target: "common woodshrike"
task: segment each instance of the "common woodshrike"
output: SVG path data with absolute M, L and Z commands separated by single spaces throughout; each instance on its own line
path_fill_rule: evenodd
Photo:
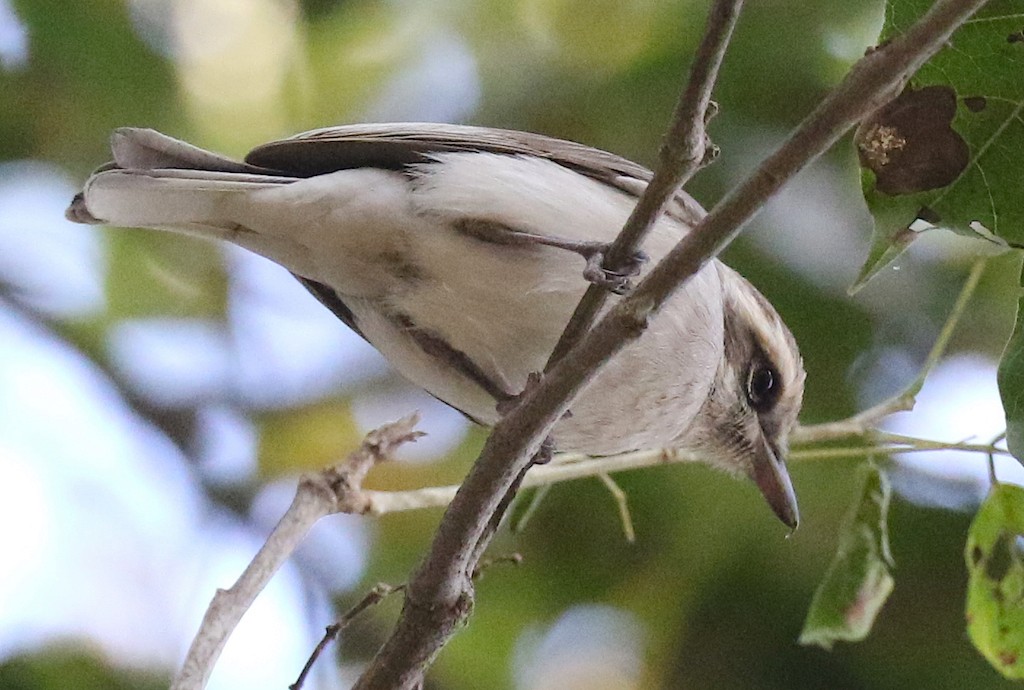
M 521 132 L 440 124 L 366 124 L 323 129 L 257 147 L 240 163 L 147 129 L 120 128 L 112 136 L 113 161 L 93 173 L 66 213 L 72 221 L 162 229 L 232 242 L 285 266 L 320 301 L 382 353 L 404 376 L 481 424 L 493 425 L 499 417 L 496 405 L 522 391 L 530 374 L 541 370 L 588 283 L 583 276 L 598 277 L 601 252 L 616 236 L 650 177 L 650 171 L 621 157 L 574 143 Z M 638 449 L 677 446 L 695 452 L 712 465 L 753 479 L 778 517 L 792 528 L 799 522 L 796 500 L 784 461 L 787 439 L 801 405 L 805 373 L 795 340 L 770 303 L 742 277 L 719 261 L 710 261 L 667 302 L 641 337 L 621 351 L 580 395 L 552 434 L 556 449 L 603 455 Z M 705 213 L 695 201 L 681 191 L 641 248 L 653 262 L 661 258 Z M 640 274 L 650 265 L 636 262 Z

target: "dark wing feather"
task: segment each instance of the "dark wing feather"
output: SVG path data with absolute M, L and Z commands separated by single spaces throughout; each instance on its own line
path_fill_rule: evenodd
M 335 290 L 321 283 L 293 273 L 294 277 L 315 297 L 338 318 L 357 334 L 366 339 L 358 326 L 353 312 L 342 300 Z
M 379 124 L 357 124 L 316 130 L 259 146 L 248 154 L 245 160 L 247 164 L 299 177 L 307 177 L 360 167 L 375 167 L 399 170 L 411 164 L 427 162 L 437 153 L 481 151 L 509 155 L 529 155 L 547 159 L 636 197 L 653 174 L 646 168 L 619 156 L 576 143 L 525 132 L 459 125 L 432 123 L 383 123 Z M 670 214 L 691 226 L 703 216 L 703 210 L 686 192 L 679 192 Z
M 337 292 L 322 283 L 293 274 L 296 279 L 315 297 L 338 318 L 357 334 L 365 340 L 365 337 L 359 328 L 353 312 L 341 299 Z M 457 367 L 466 376 L 480 385 L 497 399 L 505 399 L 509 396 L 492 385 L 467 358 L 465 363 L 469 365 L 468 373 L 464 368 Z M 435 398 L 453 408 L 475 424 L 484 425 L 478 419 L 432 394 Z

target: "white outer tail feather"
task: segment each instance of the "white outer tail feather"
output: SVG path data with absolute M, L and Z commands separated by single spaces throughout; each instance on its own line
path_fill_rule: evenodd
M 120 226 L 176 230 L 207 237 L 223 237 L 236 227 L 236 220 L 230 216 L 231 198 L 263 188 L 294 182 L 296 178 L 261 174 L 261 169 L 204 150 L 150 129 L 120 128 L 113 133 L 110 144 L 115 162 L 91 176 L 80 198 L 76 198 L 69 210 L 69 218 L 85 222 L 99 222 Z
M 228 203 L 233 196 L 292 182 L 294 178 L 239 173 L 176 169 L 142 170 L 113 169 L 96 174 L 84 189 L 84 201 L 89 214 L 99 221 L 116 226 L 170 229 L 208 237 L 224 237 L 226 232 L 235 228 L 237 221 L 232 218 L 230 210 L 235 204 Z

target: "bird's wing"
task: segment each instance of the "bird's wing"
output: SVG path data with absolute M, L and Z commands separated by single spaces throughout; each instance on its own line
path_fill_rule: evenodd
M 352 309 L 345 303 L 334 289 L 324 284 L 294 273 L 291 274 L 325 307 L 354 332 L 365 340 L 367 339 L 359 327 Z
M 316 130 L 259 146 L 247 155 L 245 161 L 249 165 L 299 177 L 309 177 L 351 168 L 374 167 L 399 170 L 411 165 L 431 161 L 431 155 L 448 152 L 485 152 L 509 155 L 527 155 L 546 159 L 637 197 L 652 177 L 651 171 L 622 157 L 577 143 L 526 132 L 471 126 L 434 123 L 380 123 L 349 125 Z M 696 224 L 704 214 L 703 209 L 685 192 L 679 191 L 669 213 L 688 226 Z

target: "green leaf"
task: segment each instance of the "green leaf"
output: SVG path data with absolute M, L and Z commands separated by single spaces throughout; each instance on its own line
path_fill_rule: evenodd
M 969 575 L 966 607 L 967 629 L 972 642 L 987 660 L 1007 678 L 1024 679 L 1024 565 L 1019 540 L 1024 533 L 1024 488 L 1001 483 L 995 487 L 980 508 L 969 530 L 965 555 Z
M 1006 438 L 1009 451 L 1020 460 L 1024 460 L 1024 266 L 1022 266 L 1021 287 L 1018 296 L 1018 306 L 1015 326 L 1003 352 L 997 375 L 998 385 L 1006 418 Z
M 890 484 L 885 474 L 872 464 L 865 467 L 862 488 L 848 515 L 840 536 L 837 552 L 814 596 L 799 641 L 803 645 L 816 644 L 828 650 L 835 641 L 859 641 L 867 636 L 878 613 L 892 591 L 894 581 L 890 573 L 893 563 L 888 540 L 887 515 L 891 492 Z
M 1024 186 L 1024 170 L 1018 158 L 1024 143 L 1024 40 L 1021 36 L 1020 0 L 993 0 L 953 35 L 948 45 L 916 74 L 904 92 L 862 123 L 854 139 L 865 174 L 861 177 L 864 195 L 874 219 L 872 249 L 851 291 L 855 291 L 898 256 L 920 233 L 910 229 L 943 227 L 968 236 L 1024 247 L 1024 203 L 1019 192 Z M 930 0 L 890 0 L 880 42 L 899 35 L 934 3 Z

